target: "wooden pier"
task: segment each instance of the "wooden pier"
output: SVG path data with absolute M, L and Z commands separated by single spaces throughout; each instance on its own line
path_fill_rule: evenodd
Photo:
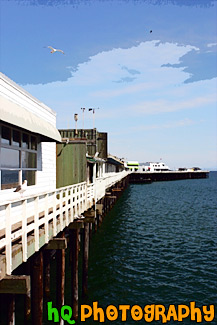
M 208 178 L 209 176 L 209 172 L 200 170 L 201 171 L 168 171 L 152 172 L 148 172 L 150 171 L 139 173 L 141 172 L 134 172 L 130 174 L 130 183 L 149 183 L 159 181 L 171 181 L 176 180 L 195 179 Z
M 15 324 L 16 315 L 15 310 L 16 294 L 24 295 L 23 318 L 23 324 L 42 324 L 47 302 L 52 300 L 60 315 L 60 310 L 64 303 L 65 279 L 65 251 L 68 246 L 70 251 L 71 271 L 71 305 L 73 313 L 73 319 L 78 320 L 79 315 L 78 286 L 78 260 L 79 250 L 82 255 L 82 296 L 86 297 L 88 290 L 88 270 L 89 242 L 92 232 L 97 230 L 100 226 L 103 218 L 112 207 L 124 190 L 128 186 L 129 172 L 124 171 L 117 173 L 111 173 L 103 177 L 96 179 L 95 183 L 89 184 L 85 182 L 48 192 L 30 196 L 0 204 L 0 213 L 6 216 L 0 226 L 0 293 L 1 305 L 0 320 L 2 315 L 6 324 Z M 50 268 L 51 258 L 55 255 L 56 262 L 56 296 L 51 298 L 50 289 Z M 83 251 L 80 251 L 80 237 L 82 242 Z M 64 321 L 60 319 L 60 325 Z

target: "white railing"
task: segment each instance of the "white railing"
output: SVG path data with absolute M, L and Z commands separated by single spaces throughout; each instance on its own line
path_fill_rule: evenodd
M 37 251 L 52 238 L 54 237 L 74 220 L 74 218 L 92 206 L 94 201 L 96 202 L 104 196 L 106 189 L 114 184 L 126 176 L 128 172 L 122 172 L 118 173 L 111 173 L 102 178 L 96 179 L 95 183 L 89 185 L 85 182 L 34 195 L 25 196 L 13 200 L 0 203 L 0 250 L 5 250 L 6 260 L 6 274 L 10 275 L 14 268 L 12 257 L 12 251 L 13 243 L 18 242 L 22 244 L 22 259 L 24 263 L 33 253 Z M 28 248 L 28 238 L 31 234 L 34 239 L 34 249 L 30 252 Z M 39 236 L 43 230 L 43 241 Z
M 57 189 L 53 191 L 24 197 L 11 201 L 0 203 L 0 249 L 5 249 L 6 259 L 6 273 L 10 275 L 13 269 L 12 260 L 12 246 L 14 242 L 21 240 L 22 246 L 22 259 L 25 262 L 29 256 L 27 241 L 27 237 L 32 233 L 34 237 L 34 251 L 38 251 L 42 245 L 47 243 L 51 238 L 55 236 L 74 220 L 75 216 L 85 211 L 87 207 L 87 200 L 86 198 L 87 188 L 86 182 Z M 39 234 L 41 228 L 44 228 L 44 240 L 43 244 L 39 245 Z M 49 224 L 52 224 L 52 233 L 49 229 Z
M 100 178 L 97 178 L 96 181 L 96 194 L 95 192 L 96 201 L 100 200 L 105 194 L 107 188 L 111 187 L 113 185 L 125 177 L 130 173 L 126 171 L 121 171 L 123 172 L 115 173 L 109 173 L 106 175 Z

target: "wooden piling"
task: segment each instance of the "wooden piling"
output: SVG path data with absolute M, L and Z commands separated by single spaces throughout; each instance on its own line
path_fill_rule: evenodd
M 57 306 L 58 310 L 61 310 L 61 308 L 64 304 L 64 296 L 65 278 L 65 250 L 64 248 L 62 249 L 57 249 L 56 252 L 56 278 L 57 282 L 56 291 L 56 298 Z M 66 238 L 64 236 L 64 233 L 62 233 L 60 237 L 62 238 Z
M 37 252 L 32 258 L 31 273 L 31 311 L 32 324 L 35 325 L 42 325 L 43 319 L 43 255 L 41 251 Z
M 24 304 L 24 325 L 29 324 L 29 322 L 31 315 L 31 295 L 30 291 L 25 295 Z
M 15 325 L 15 295 L 13 294 L 6 294 L 5 297 L 7 305 L 8 312 L 7 315 L 7 319 L 8 325 Z
M 4 301 L 4 303 L 7 307 L 7 324 L 15 324 L 15 295 L 25 295 L 24 319 L 24 323 L 26 323 L 27 317 L 27 313 L 29 317 L 30 311 L 30 303 L 29 305 L 30 299 L 30 278 L 29 276 L 21 275 L 8 275 L 0 281 L 0 283 L 1 305 Z M 26 301 L 28 296 L 28 304 Z
M 92 232 L 93 228 L 92 223 L 89 223 L 89 237 L 91 240 L 92 236 Z M 94 220 L 94 225 L 95 223 L 95 218 Z
M 50 250 L 45 250 L 43 251 L 44 267 L 44 294 L 45 300 L 49 301 L 50 297 L 50 261 L 51 257 Z
M 79 245 L 79 234 L 80 230 L 79 228 L 77 229 L 71 229 L 70 232 L 70 247 L 72 264 L 71 271 L 71 282 L 72 280 L 71 287 L 72 294 L 71 297 L 71 302 L 73 314 L 73 319 L 78 320 L 78 265 Z
M 88 285 L 88 268 L 89 250 L 89 227 L 88 223 L 85 223 L 84 226 L 83 246 L 83 256 L 82 275 L 82 298 L 86 298 L 87 297 Z

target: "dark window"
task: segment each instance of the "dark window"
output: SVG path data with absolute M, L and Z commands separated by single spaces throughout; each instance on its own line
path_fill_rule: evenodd
M 36 166 L 37 160 L 36 153 L 29 152 L 25 151 L 22 151 L 22 168 L 36 168 Z
M 20 167 L 19 160 L 19 151 L 17 150 L 12 149 L 8 148 L 3 148 L 2 146 L 1 151 L 1 167 L 8 168 L 18 168 Z
M 2 170 L 1 173 L 1 189 L 7 189 L 14 188 L 18 186 L 18 179 L 19 181 L 18 171 L 16 170 Z
M 13 130 L 13 135 L 12 144 L 13 146 L 17 146 L 20 147 L 21 143 L 20 138 L 20 132 L 19 131 Z
M 4 144 L 10 145 L 11 143 L 11 129 L 7 127 L 2 126 L 2 132 L 1 143 Z
M 31 149 L 33 150 L 37 150 L 37 142 L 36 139 L 37 141 L 36 137 L 32 136 L 31 137 Z
M 23 180 L 27 179 L 28 185 L 35 185 L 35 179 L 37 167 L 37 137 L 31 133 L 23 132 L 17 128 L 8 127 L 4 125 L 0 125 L 1 138 L 0 147 L 0 162 L 1 176 L 0 190 L 2 189 L 13 188 L 17 186 L 20 178 Z
M 28 186 L 33 185 L 35 185 L 35 171 L 23 170 L 22 173 L 22 183 L 25 180 L 27 180 Z
M 22 139 L 22 147 L 26 149 L 29 149 L 29 135 L 24 133 Z

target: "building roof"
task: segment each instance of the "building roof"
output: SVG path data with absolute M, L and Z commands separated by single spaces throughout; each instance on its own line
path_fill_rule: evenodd
M 107 160 L 108 163 L 116 165 L 123 166 L 124 164 L 124 162 L 117 157 L 109 154 Z
M 23 89 L 11 80 L 4 75 L 5 74 L 0 73 L 0 120 L 23 129 L 43 136 L 43 141 L 55 140 L 56 141 L 61 142 L 61 138 L 60 134 L 55 125 L 56 121 L 56 114 L 48 107 L 33 97 Z M 40 111 L 40 114 L 46 111 L 49 117 L 52 116 L 51 121 L 47 118 L 43 118 L 44 115 L 37 115 L 37 111 Z M 34 106 L 34 110 L 30 109 Z

